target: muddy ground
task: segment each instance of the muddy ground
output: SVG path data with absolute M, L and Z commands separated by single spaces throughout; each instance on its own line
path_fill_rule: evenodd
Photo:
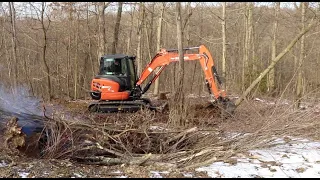
M 9 151 L 2 146 L 0 148 L 0 177 L 160 177 L 209 177 L 203 172 L 197 172 L 193 169 L 184 170 L 182 169 L 173 169 L 163 166 L 151 166 L 121 165 L 109 166 L 80 164 L 69 159 L 42 159 L 31 156 L 20 151 Z M 190 104 L 188 112 L 188 122 L 185 128 L 198 127 L 201 129 L 212 130 L 219 133 L 220 137 L 230 138 L 230 134 L 235 133 L 251 133 L 260 129 L 265 123 L 266 117 L 270 116 L 274 113 L 278 113 L 276 109 L 290 109 L 290 104 L 286 103 L 281 103 L 275 107 L 276 99 L 263 100 L 259 99 L 253 99 L 244 103 L 238 107 L 233 117 L 226 119 L 214 116 L 212 110 L 205 108 L 207 97 L 199 97 L 193 99 Z M 132 116 L 132 114 L 104 114 L 92 113 L 88 116 L 87 106 L 90 100 L 72 101 L 55 100 L 51 104 L 47 104 L 47 109 L 53 109 L 62 113 L 76 121 L 84 121 L 92 123 L 126 123 L 128 117 Z M 156 113 L 152 115 L 148 114 L 152 120 L 153 126 L 162 127 L 168 127 L 168 113 Z M 277 125 L 289 123 L 293 121 L 286 118 L 282 118 Z M 117 117 L 116 120 L 108 120 L 110 116 Z M 48 110 L 46 115 L 49 117 L 51 112 Z M 3 143 L 3 136 L 0 136 L 0 139 Z M 309 138 L 318 138 L 313 135 Z M 300 134 L 304 136 L 304 130 Z M 137 112 L 141 114 L 146 112 Z

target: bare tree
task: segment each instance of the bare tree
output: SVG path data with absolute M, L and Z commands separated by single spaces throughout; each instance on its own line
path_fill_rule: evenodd
M 253 22 L 252 24 L 253 18 L 253 4 L 250 2 L 246 2 L 245 5 L 245 35 L 244 48 L 243 67 L 242 76 L 243 88 L 245 88 L 251 81 L 252 73 L 251 69 L 253 62 L 254 61 L 250 60 L 250 53 L 252 56 L 252 49 L 253 45 L 252 41 L 253 37 Z
M 47 93 L 47 100 L 50 101 L 51 101 L 52 96 L 51 85 L 50 71 L 48 63 L 46 57 L 48 41 L 48 30 L 50 26 L 50 22 L 51 22 L 48 16 L 47 15 L 48 20 L 48 24 L 46 25 L 45 21 L 46 7 L 47 7 L 46 2 L 42 2 L 41 5 L 40 20 L 42 28 L 41 27 L 43 34 L 43 40 L 42 55 L 42 59 L 45 71 L 46 76 L 46 80 L 47 88 L 46 87 Z
M 277 52 L 276 54 L 277 44 L 277 40 L 278 22 L 278 16 L 280 9 L 280 2 L 275 2 L 275 6 L 274 23 L 273 32 L 272 49 L 272 59 L 275 59 Z M 268 90 L 269 92 L 273 92 L 275 87 L 275 70 L 276 69 L 272 68 L 269 73 L 268 80 Z
M 114 30 L 114 38 L 112 46 L 112 54 L 116 54 L 118 41 L 120 28 L 120 23 L 121 19 L 122 11 L 123 2 L 118 2 L 118 8 L 116 22 Z
M 302 35 L 300 43 L 300 55 L 298 65 L 298 72 L 296 90 L 296 108 L 299 108 L 301 103 L 301 99 L 303 94 L 303 87 L 302 83 L 303 79 L 303 69 L 302 67 L 305 56 L 305 35 Z M 302 31 L 306 30 L 305 29 L 305 18 L 306 14 L 307 2 L 301 2 L 301 17 Z
M 73 69 L 74 77 L 74 94 L 73 98 L 76 100 L 78 96 L 78 80 L 79 76 L 78 73 L 79 69 L 78 64 L 79 56 L 78 58 L 79 54 L 78 56 L 79 52 L 78 53 L 79 44 L 79 27 L 80 29 L 79 24 L 79 12 L 76 11 L 77 17 L 78 22 L 76 26 L 75 41 L 75 53 Z
M 67 4 L 68 8 L 68 14 L 69 26 L 70 30 L 68 32 L 68 37 L 67 54 L 67 64 L 66 69 L 67 73 L 66 77 L 67 81 L 67 91 L 68 99 L 71 95 L 70 94 L 70 78 L 69 74 L 71 67 L 71 55 L 72 37 L 72 31 L 71 31 L 73 24 L 73 2 L 70 2 Z
M 98 43 L 98 57 L 99 57 L 106 53 L 106 40 L 105 23 L 105 10 L 109 5 L 112 2 L 98 2 Z M 98 58 L 98 62 L 101 60 Z
M 127 38 L 127 42 L 126 53 L 129 54 L 131 49 L 132 38 L 132 34 L 134 27 L 133 29 L 134 25 L 134 22 L 135 8 L 136 5 L 132 5 L 131 8 L 130 17 L 131 27 L 129 31 L 129 34 Z
M 177 79 L 178 83 L 176 88 L 174 91 L 173 101 L 171 104 L 172 109 L 170 112 L 170 116 L 171 122 L 175 125 L 183 125 L 185 124 L 184 119 L 185 112 L 184 111 L 184 93 L 183 89 L 184 71 L 184 61 L 183 40 L 182 22 L 181 15 L 181 2 L 176 2 L 176 11 L 177 35 L 177 39 L 179 58 L 178 77 Z
M 221 22 L 222 26 L 222 75 L 226 80 L 226 42 L 227 44 L 226 39 L 226 2 L 223 2 L 222 5 L 222 18 Z M 225 80 L 223 87 L 224 85 L 224 89 L 226 89 L 226 83 L 227 83 Z
M 13 69 L 13 91 L 15 94 L 17 90 L 18 72 L 17 53 L 16 32 L 16 13 L 14 5 L 14 2 L 9 2 L 9 4 L 11 24 L 12 38 L 11 37 L 12 43 L 12 65 L 14 66 Z
M 143 27 L 145 33 L 146 43 L 146 47 L 144 48 L 148 54 L 149 59 L 152 59 L 151 51 L 152 52 L 154 51 L 152 50 L 154 46 L 153 45 L 153 32 L 154 14 L 155 14 L 154 12 L 155 2 L 152 2 L 151 8 L 152 6 L 152 10 L 151 12 L 146 14 L 145 21 L 145 23 Z M 150 13 L 150 21 L 148 20 L 148 16 Z
M 86 15 L 87 33 L 88 45 L 88 54 L 91 65 L 92 78 L 94 75 L 95 77 L 95 65 L 94 61 L 95 62 L 92 57 L 91 50 L 92 46 L 91 41 L 90 29 L 89 20 L 90 15 L 89 17 L 89 2 L 85 3 L 87 4 Z
M 144 24 L 145 11 L 145 7 L 143 2 L 140 2 L 139 7 L 139 17 L 140 21 L 138 21 L 138 28 L 137 32 L 138 40 L 137 51 L 136 55 L 137 63 L 137 73 L 140 74 L 142 70 L 142 49 L 141 51 L 142 44 L 141 40 L 142 32 Z
M 253 76 L 255 76 L 258 72 L 257 60 L 255 56 L 255 42 L 254 30 L 255 32 L 254 23 L 255 25 L 254 20 L 253 14 L 254 8 L 254 2 L 250 2 L 249 5 L 249 39 L 249 51 L 251 56 L 251 61 L 250 63 L 252 64 L 251 69 L 252 73 L 250 73 L 251 77 L 250 78 L 250 83 L 252 80 Z
M 249 58 L 248 60 L 249 52 L 249 29 L 249 19 L 248 21 L 249 13 L 249 6 L 247 1 L 245 4 L 245 13 L 244 17 L 245 21 L 245 32 L 244 49 L 243 57 L 242 80 L 242 90 L 244 90 L 247 83 L 246 84 L 247 79 L 246 77 L 248 69 L 249 69 Z
M 162 25 L 164 12 L 165 6 L 165 2 L 162 2 L 162 5 L 159 11 L 160 11 L 160 14 L 158 22 L 157 33 L 157 34 L 156 51 L 159 51 L 161 47 L 162 31 Z M 154 91 L 154 95 L 158 95 L 159 93 L 159 88 L 160 76 L 156 79 L 155 84 Z

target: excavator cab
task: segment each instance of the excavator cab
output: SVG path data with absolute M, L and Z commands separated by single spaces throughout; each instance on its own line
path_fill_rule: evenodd
M 113 88 L 110 86 L 104 86 L 103 82 L 107 81 L 111 81 L 115 82 L 119 85 L 119 89 L 116 91 L 120 92 L 131 91 L 134 87 L 137 80 L 135 64 L 134 62 L 136 57 L 134 56 L 129 56 L 121 54 L 118 54 L 114 55 L 105 55 L 100 58 L 100 66 L 98 75 L 96 75 L 94 79 L 98 80 L 96 81 L 98 82 L 93 82 L 92 86 L 97 88 L 97 90 L 104 87 L 108 89 L 112 92 L 111 88 Z M 99 100 L 101 97 L 101 93 L 98 91 L 92 91 L 90 94 L 93 99 Z

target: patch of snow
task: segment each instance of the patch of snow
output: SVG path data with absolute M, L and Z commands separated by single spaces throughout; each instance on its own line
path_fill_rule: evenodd
M 195 94 L 194 94 L 191 94 L 187 95 L 187 97 L 194 98 L 198 98 L 200 96 Z
M 249 133 L 239 133 L 235 132 L 231 133 L 230 132 L 226 132 L 225 135 L 225 139 L 231 139 L 241 136 L 245 136 L 251 134 Z
M 167 171 L 162 171 L 159 173 L 165 174 L 169 174 L 171 172 Z
M 111 172 L 111 173 L 115 174 L 119 174 L 123 173 L 119 170 L 115 171 Z
M 241 135 L 241 133 L 226 133 L 226 135 L 225 135 L 227 139 L 232 139 Z
M 128 176 L 120 175 L 122 176 L 117 176 L 114 178 L 128 178 Z
M 18 173 L 21 178 L 28 178 L 28 175 L 31 173 L 24 172 L 20 172 Z
M 201 132 L 201 134 L 205 135 L 209 135 L 211 133 L 207 132 Z
M 206 171 L 210 177 L 225 177 L 229 178 L 233 177 L 237 178 L 238 177 L 244 178 L 253 177 L 266 177 L 264 178 L 273 177 L 290 177 L 294 178 L 298 177 L 320 177 L 320 142 L 312 142 L 306 139 L 296 138 L 289 138 L 292 140 L 286 143 L 281 139 L 276 139 L 275 143 L 283 143 L 270 148 L 253 150 L 249 151 L 251 156 L 247 157 L 237 157 L 238 159 L 236 164 L 232 165 L 228 163 L 220 162 L 216 162 L 210 165 L 205 167 L 201 167 L 196 169 L 198 171 Z
M 3 160 L 1 160 L 0 165 L 0 167 L 5 167 L 9 165 Z
M 151 178 L 164 178 L 159 174 L 161 173 L 154 171 L 149 172 L 151 173 L 150 179 Z
M 302 105 L 300 105 L 300 109 L 303 109 L 304 110 L 308 108 L 308 106 Z
M 83 176 L 78 173 L 75 173 L 74 171 L 73 176 L 74 174 L 77 178 L 81 178 Z
M 167 171 L 161 171 L 163 172 L 155 171 L 150 171 L 151 175 L 150 178 L 163 178 L 161 174 L 169 174 L 169 172 Z
M 158 126 L 150 126 L 149 129 L 152 130 L 168 130 L 168 129 Z
M 257 98 L 253 99 L 256 101 L 264 102 L 264 100 Z
M 276 144 L 281 144 L 286 142 L 282 139 L 284 138 L 278 138 L 274 140 L 272 140 L 274 141 L 270 143 L 275 145 Z
M 193 174 L 188 172 L 188 173 L 183 172 L 182 175 L 183 173 L 184 177 L 191 178 L 193 177 Z

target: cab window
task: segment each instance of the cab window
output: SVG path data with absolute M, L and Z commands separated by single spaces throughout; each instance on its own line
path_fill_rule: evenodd
M 102 62 L 100 72 L 99 74 L 102 75 L 120 75 L 125 76 L 127 71 L 127 68 L 125 58 L 123 59 L 116 59 L 104 58 Z

